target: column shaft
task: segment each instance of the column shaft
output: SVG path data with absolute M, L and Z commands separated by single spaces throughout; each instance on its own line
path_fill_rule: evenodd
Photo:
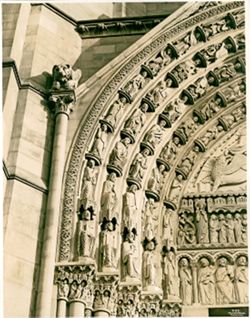
M 61 318 L 66 318 L 66 317 L 67 301 L 64 299 L 59 299 L 57 302 L 57 308 L 56 317 Z
M 106 311 L 101 310 L 97 310 L 96 312 L 95 310 L 94 316 L 97 317 L 109 317 L 110 316 L 108 312 Z
M 192 281 L 193 285 L 193 300 L 194 304 L 198 304 L 198 292 L 197 287 L 198 289 L 197 282 L 197 268 L 196 266 L 192 266 L 192 271 L 193 283 Z
M 38 293 L 37 312 L 37 317 L 51 317 L 51 304 L 53 288 L 54 268 L 56 256 L 56 250 L 58 223 L 59 217 L 63 172 L 65 161 L 65 150 L 68 119 L 68 115 L 65 113 L 59 113 L 56 117 L 55 129 L 51 167 L 49 190 L 46 215 L 42 253 L 41 258 L 40 281 Z
M 74 301 L 70 303 L 69 308 L 69 316 L 71 317 L 75 317 L 73 318 L 78 317 L 83 318 L 84 316 L 85 307 L 84 303 L 78 301 Z

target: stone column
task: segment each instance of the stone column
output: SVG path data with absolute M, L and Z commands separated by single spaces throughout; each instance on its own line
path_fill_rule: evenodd
M 75 317 L 83 318 L 85 314 L 85 303 L 80 300 L 74 300 L 70 302 L 69 309 L 69 317 L 72 317 L 77 318 Z
M 103 309 L 104 310 L 97 310 L 94 312 L 94 316 L 97 317 L 109 317 L 110 315 L 111 314 L 107 311 Z
M 66 299 L 58 299 L 57 304 L 57 306 L 56 317 L 60 318 L 64 318 L 66 317 L 67 301 Z
M 52 93 L 50 99 L 55 105 L 55 127 L 52 158 L 51 163 L 51 169 L 50 178 L 48 199 L 42 250 L 41 258 L 40 277 L 36 310 L 38 317 L 51 317 L 51 304 L 53 289 L 53 283 L 56 255 L 57 234 L 60 208 L 60 204 L 62 184 L 63 174 L 65 162 L 65 152 L 66 138 L 69 114 L 74 101 L 75 101 L 74 91 L 66 91 L 62 92 Z
M 192 277 L 193 294 L 193 302 L 194 304 L 198 304 L 198 292 L 197 275 L 197 264 L 194 262 L 191 263 Z
M 85 317 L 92 317 L 92 309 L 90 308 L 85 308 Z

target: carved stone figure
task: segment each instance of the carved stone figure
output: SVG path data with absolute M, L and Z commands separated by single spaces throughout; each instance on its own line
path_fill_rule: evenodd
M 216 285 L 216 291 L 217 303 L 220 304 L 225 304 L 232 303 L 233 301 L 233 293 L 234 289 L 233 282 L 234 276 L 233 269 L 229 266 L 228 261 L 225 257 L 221 257 L 218 261 L 218 267 L 215 273 Z
M 167 95 L 167 91 L 166 84 L 164 81 L 160 81 L 156 86 L 155 88 L 151 90 L 146 94 L 146 98 L 153 102 L 156 108 L 160 105 L 163 100 Z
M 131 230 L 133 229 L 133 228 L 137 230 L 137 225 L 138 219 L 137 221 L 138 216 L 138 212 L 136 196 L 137 187 L 134 183 L 128 187 L 128 191 L 124 194 L 123 199 L 123 216 L 124 226 Z
M 151 69 L 152 73 L 154 76 L 158 74 L 158 73 L 162 67 L 163 63 L 163 56 L 162 58 L 161 54 L 158 54 L 154 59 L 150 60 L 147 64 L 150 69 Z
M 218 233 L 219 231 L 219 222 L 218 218 L 215 214 L 211 214 L 210 220 L 209 223 L 210 240 L 211 243 L 218 243 L 219 241 Z
M 247 214 L 244 213 L 242 216 L 242 241 L 245 243 L 247 243 Z
M 166 245 L 168 249 L 176 245 L 178 226 L 178 216 L 172 214 L 176 214 L 173 210 L 166 207 L 164 212 L 163 219 L 163 240 L 167 241 L 166 242 Z M 177 221 L 175 220 L 176 218 L 177 216 Z
M 75 280 L 71 283 L 70 288 L 70 290 L 68 298 L 71 300 L 77 300 L 81 298 L 83 289 L 86 285 L 86 283 L 85 282 L 79 283 Z
M 235 270 L 235 274 L 236 294 L 237 302 L 247 304 L 248 302 L 248 273 L 247 260 L 245 256 L 240 256 L 237 261 L 237 266 Z
M 130 143 L 130 139 L 127 137 L 117 142 L 110 156 L 110 164 L 119 167 L 121 170 L 123 166 L 124 166 L 127 159 L 128 151 L 128 146 Z
M 194 150 L 193 148 L 189 153 L 187 157 L 186 157 L 182 160 L 180 165 L 177 166 L 184 172 L 187 177 L 191 171 L 195 161 L 198 155 L 199 149 L 197 146 L 194 146 Z
M 218 20 L 215 22 L 207 24 L 202 24 L 201 26 L 206 36 L 207 41 L 208 40 L 213 36 L 221 32 L 227 31 L 229 28 L 227 25 L 226 21 L 223 17 L 221 20 Z
M 118 121 L 119 121 L 123 114 L 123 112 L 125 105 L 127 102 L 126 98 L 123 96 L 120 97 L 120 98 L 113 103 L 110 107 L 106 116 L 105 115 L 105 120 L 114 128 L 115 128 Z
M 176 99 L 166 106 L 163 113 L 167 115 L 168 116 L 171 123 L 173 123 L 179 118 L 182 113 L 182 112 L 185 107 L 184 101 L 179 98 L 178 98 Z
M 52 72 L 53 78 L 52 89 L 55 90 L 72 90 L 77 88 L 78 82 L 81 77 L 82 73 L 79 69 L 75 71 L 73 71 L 73 70 L 69 64 L 60 64 L 54 66 Z
M 160 120 L 159 124 L 154 125 L 146 134 L 144 138 L 144 142 L 148 142 L 154 149 L 155 147 L 155 146 L 161 142 L 162 136 L 164 132 L 164 127 L 165 129 L 166 124 L 165 120 Z
M 109 220 L 103 222 L 101 237 L 102 247 L 101 255 L 102 257 L 102 269 L 116 269 L 117 265 L 117 234 L 115 228 L 116 224 L 116 220 L 110 221 Z
M 218 132 L 218 131 L 217 127 L 212 127 L 212 128 L 207 130 L 207 131 L 200 139 L 206 147 L 212 140 L 213 140 L 217 138 Z
M 164 177 L 165 166 L 162 164 L 160 164 L 159 167 L 157 167 L 153 168 L 151 175 L 148 182 L 148 189 L 153 191 L 157 193 L 159 193 L 161 189 L 162 185 L 162 184 Z
M 95 227 L 94 223 L 91 218 L 91 212 L 87 210 L 86 209 L 83 213 L 83 219 L 78 221 L 79 232 L 78 237 L 78 256 L 81 257 L 93 257 L 93 251 L 95 240 Z
M 166 161 L 170 163 L 171 165 L 175 159 L 179 149 L 181 145 L 180 142 L 179 138 L 175 136 L 173 139 L 171 139 L 163 149 L 160 155 L 161 158 Z
M 184 243 L 187 244 L 192 244 L 196 243 L 196 228 L 194 224 L 194 219 L 193 215 L 186 215 L 185 213 L 181 213 L 179 217 L 179 230 L 178 237 L 181 233 L 182 238 L 184 235 Z
M 163 259 L 164 268 L 163 269 L 163 273 L 165 277 L 166 289 L 167 300 L 171 300 L 178 299 L 179 297 L 179 284 L 178 269 L 175 252 L 171 250 L 167 252 Z
M 178 131 L 184 136 L 187 141 L 195 131 L 197 128 L 197 124 L 192 121 L 193 120 L 189 120 L 185 122 L 182 122 L 179 126 L 177 130 Z
M 58 293 L 57 297 L 58 299 L 63 298 L 67 298 L 70 289 L 68 280 L 66 279 L 62 280 L 59 280 L 58 283 Z
M 202 109 L 202 112 L 205 118 L 205 120 L 207 120 L 213 117 L 215 113 L 216 114 L 220 109 L 220 108 L 217 103 L 216 101 L 212 100 L 210 101 L 209 101 L 207 105 Z
M 133 231 L 128 231 L 124 236 L 124 241 L 122 244 L 122 265 L 123 279 L 132 278 L 137 278 L 139 273 L 138 268 L 138 251 L 135 240 L 135 232 Z
M 107 141 L 107 136 L 108 128 L 106 124 L 104 123 L 102 123 L 100 128 L 98 128 L 93 145 L 91 149 L 90 153 L 98 157 L 98 158 L 102 158 L 106 145 Z
M 154 253 L 154 251 L 156 247 L 156 242 L 154 239 L 149 241 L 146 239 L 144 242 L 144 248 L 145 250 L 143 254 L 143 271 L 144 287 L 147 289 L 154 287 L 153 288 L 157 287 L 156 277 L 157 269 L 156 259 Z
M 143 103 L 139 108 L 135 110 L 131 116 L 126 122 L 124 127 L 126 131 L 127 131 L 133 135 L 134 136 L 136 136 L 141 130 L 146 120 L 146 117 L 145 113 L 147 112 L 148 106 L 146 103 Z
M 219 242 L 225 244 L 223 243 L 227 243 L 227 226 L 225 218 L 226 217 L 222 214 L 220 214 L 219 217 Z
M 189 264 L 189 262 L 187 258 L 182 258 L 179 263 L 180 269 L 179 268 L 180 287 L 180 298 L 182 299 L 183 305 L 191 305 L 192 303 L 192 277 L 191 270 Z
M 183 186 L 183 178 L 182 174 L 178 174 L 175 178 L 172 183 L 170 192 L 169 196 L 172 202 L 173 201 L 175 203 L 177 202 L 180 195 L 181 190 Z
M 106 218 L 108 220 L 112 220 L 113 217 L 117 218 L 118 221 L 117 208 L 118 201 L 117 196 L 115 189 L 116 174 L 112 171 L 108 176 L 106 181 L 104 182 L 102 191 L 101 202 L 101 208 L 102 218 Z
M 140 181 L 143 179 L 145 170 L 146 170 L 148 161 L 147 157 L 149 154 L 149 149 L 145 148 L 143 150 L 136 155 L 131 165 L 129 172 L 129 177 L 133 178 L 139 181 Z
M 226 216 L 227 235 L 227 242 L 230 243 L 235 243 L 234 230 L 234 221 L 231 214 L 229 212 Z
M 146 82 L 146 78 L 148 77 L 148 73 L 144 70 L 141 70 L 141 72 L 135 76 L 125 85 L 124 90 L 128 93 L 133 97 L 137 92 L 145 86 Z
M 186 53 L 189 48 L 197 43 L 197 41 L 192 31 L 190 32 L 189 32 L 179 40 L 173 43 L 173 44 L 177 51 L 179 55 L 182 55 Z
M 200 260 L 200 267 L 198 273 L 198 284 L 199 300 L 202 305 L 214 305 L 215 303 L 215 278 L 214 276 L 215 270 L 214 266 L 210 265 L 208 259 L 204 257 L 203 256 Z
M 156 232 L 156 228 L 157 226 L 156 221 L 158 220 L 158 216 L 155 213 L 156 208 L 155 205 L 154 199 L 150 198 L 149 198 L 145 205 L 144 220 L 144 235 L 148 240 L 152 240 L 155 236 Z
M 206 60 L 209 64 L 214 62 L 218 59 L 221 58 L 225 58 L 223 57 L 227 56 L 228 52 L 225 46 L 225 45 L 224 41 L 223 43 L 211 45 L 207 48 L 201 51 L 201 53 L 205 58 Z
M 80 206 L 81 204 L 84 210 L 85 210 L 89 209 L 93 211 L 95 210 L 96 203 L 94 197 L 94 193 L 96 182 L 96 175 L 97 173 L 95 169 L 95 164 L 94 160 L 89 160 L 85 169 L 82 182 L 83 184 L 81 192 L 80 201 Z
M 218 77 L 221 82 L 228 81 L 229 79 L 234 77 L 237 73 L 236 71 L 233 63 L 230 63 L 214 70 L 214 72 Z
M 237 243 L 241 243 L 242 241 L 242 224 L 241 215 L 239 213 L 235 213 L 234 218 L 234 230 L 235 238 Z
M 208 219 L 207 214 L 205 210 L 205 202 L 200 201 L 196 203 L 196 219 L 197 231 L 197 235 L 198 243 L 203 244 L 209 243 L 209 238 L 208 223 Z

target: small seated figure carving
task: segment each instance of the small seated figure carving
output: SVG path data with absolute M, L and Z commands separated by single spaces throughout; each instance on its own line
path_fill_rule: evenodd
M 73 70 L 69 64 L 60 64 L 54 66 L 52 72 L 53 79 L 52 88 L 54 90 L 73 90 L 77 88 L 78 82 L 81 77 L 82 73 L 79 69 L 75 71 L 73 71 Z

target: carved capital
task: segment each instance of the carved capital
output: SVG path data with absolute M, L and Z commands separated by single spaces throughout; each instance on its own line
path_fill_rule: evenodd
M 130 285 L 132 286 L 119 286 L 118 290 L 117 305 L 117 311 L 116 315 L 119 317 L 133 317 L 137 315 L 138 309 L 139 300 L 140 288 L 141 287 L 133 285 L 135 286 Z
M 64 266 L 57 266 L 55 270 L 55 283 L 58 287 L 57 299 L 64 299 L 70 301 L 81 301 L 87 304 L 91 298 L 91 291 L 93 288 L 92 281 L 95 269 L 93 265 L 68 265 Z
M 116 312 L 116 307 L 117 289 L 118 281 L 119 277 L 114 275 L 104 275 L 100 276 L 96 276 L 94 282 L 94 297 L 93 310 L 96 311 L 105 311 L 109 313 L 110 314 L 112 314 Z
M 51 92 L 49 99 L 52 105 L 52 109 L 54 110 L 56 116 L 57 115 L 61 113 L 65 114 L 68 116 L 73 109 L 72 109 L 76 101 L 75 93 L 72 89 L 71 91 L 55 92 Z

